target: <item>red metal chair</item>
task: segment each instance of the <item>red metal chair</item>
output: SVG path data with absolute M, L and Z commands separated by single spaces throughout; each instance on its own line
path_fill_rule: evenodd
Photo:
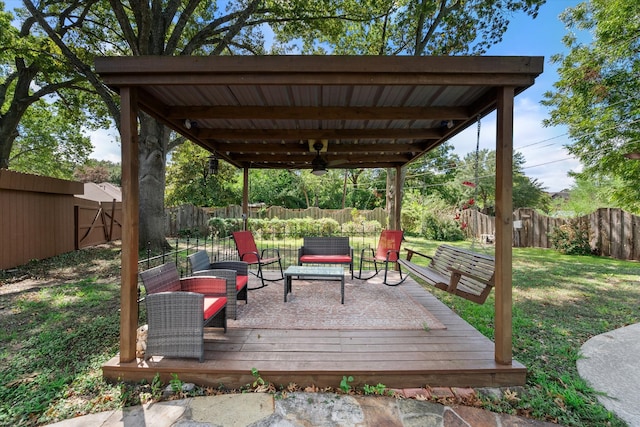
M 258 250 L 253 235 L 251 231 L 240 231 L 232 233 L 237 248 L 240 261 L 246 262 L 249 266 L 253 265 L 257 265 L 257 272 L 250 272 L 262 280 L 262 286 L 255 288 L 249 288 L 249 290 L 258 289 L 266 286 L 265 281 L 276 281 L 284 278 L 279 250 L 276 248 L 265 249 L 260 252 Z M 264 277 L 263 265 L 264 266 L 276 263 L 278 263 L 280 274 L 280 278 L 270 279 Z
M 383 284 L 390 286 L 395 286 L 401 284 L 408 276 L 403 277 L 401 269 L 398 261 L 400 254 L 400 249 L 403 238 L 403 231 L 399 230 L 383 230 L 380 237 L 375 253 L 372 248 L 366 248 L 361 251 L 359 274 L 356 278 L 366 280 L 375 276 L 382 270 L 378 268 L 378 263 L 384 263 L 384 277 Z M 395 283 L 389 283 L 387 279 L 389 263 L 397 265 L 400 276 L 400 281 Z M 368 277 L 362 277 L 364 263 L 372 263 L 375 269 L 375 273 Z M 367 256 L 364 252 L 371 249 L 371 256 Z

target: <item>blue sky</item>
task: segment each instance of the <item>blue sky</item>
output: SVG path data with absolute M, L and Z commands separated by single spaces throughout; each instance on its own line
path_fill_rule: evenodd
M 570 187 L 574 181 L 566 175 L 570 171 L 580 171 L 581 167 L 579 162 L 562 147 L 571 143 L 565 127 L 555 127 L 545 128 L 541 123 L 549 114 L 548 108 L 540 104 L 545 92 L 553 89 L 553 85 L 558 79 L 555 65 L 550 62 L 551 55 L 567 52 L 561 40 L 567 31 L 558 17 L 566 8 L 575 6 L 582 2 L 578 0 L 548 0 L 535 20 L 524 14 L 514 16 L 501 44 L 494 46 L 487 54 L 492 55 L 544 56 L 544 71 L 536 80 L 534 85 L 516 97 L 514 115 L 514 150 L 522 153 L 526 160 L 524 172 L 528 177 L 537 179 L 548 191 L 555 192 Z M 473 126 L 450 140 L 458 154 L 463 155 L 475 151 L 477 136 L 477 128 Z M 495 114 L 491 114 L 481 121 L 480 149 L 495 149 Z M 588 43 L 584 38 L 589 35 L 581 35 L 583 42 Z
M 576 6 L 582 0 L 548 0 L 535 20 L 524 14 L 514 15 L 508 30 L 504 36 L 502 43 L 492 48 L 487 55 L 541 56 L 545 58 L 544 72 L 536 80 L 535 84 L 516 98 L 514 117 L 514 149 L 522 153 L 526 160 L 524 172 L 530 177 L 536 179 L 549 191 L 555 192 L 571 186 L 573 182 L 566 174 L 571 170 L 580 171 L 580 163 L 566 152 L 563 146 L 570 144 L 565 127 L 544 128 L 542 122 L 548 115 L 548 110 L 540 104 L 544 92 L 552 89 L 557 77 L 555 66 L 549 61 L 552 55 L 566 51 L 561 39 L 567 31 L 557 17 L 566 8 Z M 120 162 L 120 145 L 117 141 L 115 130 L 94 132 L 90 134 L 94 148 L 93 158 Z M 451 140 L 456 153 L 463 156 L 476 150 L 477 126 L 473 126 Z M 481 126 L 480 148 L 495 149 L 495 113 L 482 119 Z M 21 0 L 5 0 L 5 10 L 23 6 Z

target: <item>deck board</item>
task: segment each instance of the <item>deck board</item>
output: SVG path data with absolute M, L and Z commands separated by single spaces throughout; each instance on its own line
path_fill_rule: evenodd
M 182 380 L 215 387 L 239 388 L 253 381 L 250 369 L 256 368 L 264 380 L 281 385 L 295 383 L 301 386 L 338 387 L 343 376 L 354 376 L 353 386 L 381 383 L 394 388 L 406 388 L 430 386 L 471 387 L 524 385 L 526 378 L 526 368 L 515 360 L 509 365 L 498 364 L 494 359 L 494 343 L 468 324 L 434 296 L 409 278 L 402 286 L 417 301 L 423 305 L 447 327 L 443 330 L 298 330 L 250 329 L 229 329 L 226 334 L 216 329 L 207 329 L 205 333 L 205 360 L 202 364 L 195 360 L 154 358 L 146 362 L 139 360 L 129 363 L 120 363 L 117 356 L 102 366 L 105 378 L 113 380 L 152 380 L 157 372 L 165 382 L 175 373 Z

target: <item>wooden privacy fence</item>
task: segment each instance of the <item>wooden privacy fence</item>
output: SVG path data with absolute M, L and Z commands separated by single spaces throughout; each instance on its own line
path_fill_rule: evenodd
M 83 183 L 25 174 L 7 170 L 0 170 L 0 242 L 0 269 L 7 269 L 24 264 L 33 259 L 41 259 L 75 250 L 74 233 L 74 195 L 83 193 Z
M 640 217 L 634 215 L 617 208 L 601 208 L 592 213 L 572 220 L 588 225 L 590 247 L 595 254 L 626 260 L 640 260 Z M 555 218 L 547 216 L 529 208 L 522 208 L 515 211 L 513 215 L 513 247 L 529 247 L 552 248 L 552 243 L 548 236 L 556 228 L 569 223 L 570 219 Z M 483 214 L 473 210 L 467 210 L 460 216 L 468 225 L 467 229 L 470 237 L 481 238 L 488 235 L 493 235 L 495 230 L 495 218 Z
M 315 219 L 326 218 L 331 218 L 342 224 L 353 221 L 353 208 L 337 209 L 321 209 L 316 207 L 312 207 L 305 209 L 289 209 L 278 206 L 263 207 L 261 206 L 253 206 L 249 208 L 249 218 L 264 218 L 268 219 L 277 218 L 284 220 L 298 218 L 311 218 Z M 242 218 L 242 207 L 235 205 L 221 208 L 209 208 L 207 211 L 210 217 L 231 218 Z M 386 225 L 388 218 L 386 211 L 381 208 L 376 208 L 372 210 L 357 210 L 357 215 L 364 218 L 369 221 L 376 220 L 382 225 Z
M 191 205 L 183 205 L 178 207 L 169 208 L 165 209 L 165 231 L 168 236 L 177 236 L 181 230 L 197 230 L 204 234 L 207 230 L 209 218 L 215 217 L 222 218 L 242 218 L 242 207 L 235 205 L 218 208 L 201 208 Z M 353 221 L 353 209 L 348 208 L 335 210 L 312 207 L 307 209 L 288 209 L 276 206 L 266 208 L 261 206 L 251 206 L 249 210 L 249 218 L 278 218 L 283 220 L 297 218 L 311 218 L 315 219 L 326 218 L 331 218 L 342 224 Z M 369 221 L 376 220 L 384 227 L 387 222 L 387 212 L 380 207 L 373 210 L 358 210 L 357 215 Z
M 114 201 L 110 202 L 99 202 L 79 198 L 75 198 L 74 215 L 76 227 L 75 232 L 75 249 L 85 248 L 110 241 L 122 239 L 122 203 Z
M 208 228 L 208 222 L 209 216 L 206 208 L 202 208 L 191 205 L 183 205 L 165 209 L 165 235 L 170 236 L 178 236 L 179 233 L 184 230 L 196 230 L 202 235 L 206 235 Z

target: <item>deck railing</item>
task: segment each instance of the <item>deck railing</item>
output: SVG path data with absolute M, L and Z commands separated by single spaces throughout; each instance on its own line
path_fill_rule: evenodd
M 139 272 L 171 261 L 175 262 L 182 277 L 189 274 L 187 256 L 199 250 L 205 250 L 212 261 L 235 260 L 239 259 L 232 236 L 212 237 L 185 237 L 170 240 L 171 248 L 155 254 L 148 248 L 145 255 L 140 257 L 139 264 Z M 296 236 L 290 229 L 283 232 L 271 233 L 267 236 L 263 236 L 257 233 L 254 236 L 259 251 L 266 249 L 278 249 L 284 268 L 297 264 L 298 249 L 302 244 L 303 238 Z M 335 236 L 346 236 L 350 238 L 350 244 L 354 251 L 354 269 L 358 265 L 362 248 L 375 248 L 378 242 L 379 232 L 373 233 L 363 227 L 361 230 L 354 231 L 341 229 Z M 269 269 L 278 268 L 277 265 L 271 265 L 264 268 Z M 323 235 L 318 229 L 318 236 Z

